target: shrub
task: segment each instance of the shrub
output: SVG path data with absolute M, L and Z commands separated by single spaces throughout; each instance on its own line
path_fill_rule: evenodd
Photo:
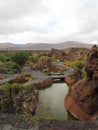
M 15 51 L 17 52 L 13 52 L 11 56 L 11 59 L 17 64 L 21 67 L 27 62 L 28 58 L 28 54 L 26 52 L 22 51 Z
M 14 84 L 6 83 L 2 86 L 2 90 L 4 90 L 7 96 L 10 96 L 10 95 L 13 96 L 13 99 L 15 95 L 14 95 L 16 93 L 16 89 L 18 91 L 24 89 L 24 86 L 22 84 L 19 84 L 19 83 L 13 83 Z M 11 93 L 11 94 L 10 94 Z M 12 97 L 11 98 L 12 98 Z
M 0 56 L 0 61 L 4 61 L 4 57 L 1 53 Z
M 37 53 L 33 53 L 32 58 L 34 62 L 37 62 L 38 58 L 39 57 Z
M 80 77 L 85 78 L 86 78 L 86 73 L 84 72 L 82 72 L 82 76 Z
M 0 54 L 0 61 L 5 62 L 3 61 L 7 61 L 7 57 L 2 54 Z
M 0 63 L 0 69 L 4 67 L 4 64 L 1 60 Z
M 84 62 L 80 60 L 76 60 L 76 61 L 71 62 L 70 66 L 73 67 L 77 67 L 81 69 L 84 67 Z
M 51 59 L 53 62 L 57 62 L 59 60 L 57 56 L 53 55 L 51 58 Z
M 9 62 L 8 67 L 10 69 L 17 69 L 18 68 L 16 63 L 14 62 Z
M 69 67 L 71 66 L 71 61 L 65 61 L 64 64 Z

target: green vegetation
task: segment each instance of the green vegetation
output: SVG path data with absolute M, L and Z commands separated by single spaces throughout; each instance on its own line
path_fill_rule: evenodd
M 15 51 L 17 52 L 13 52 L 11 55 L 11 59 L 17 64 L 21 67 L 23 67 L 23 65 L 27 62 L 28 58 L 28 54 L 26 52 L 22 51 Z
M 82 72 L 82 76 L 80 77 L 85 78 L 86 78 L 86 73 L 84 72 Z
M 7 57 L 2 54 L 0 54 L 0 61 L 5 62 L 7 61 Z
M 5 94 L 6 102 L 2 97 L 2 102 L 3 102 L 2 106 L 2 111 L 5 111 L 3 109 L 6 105 L 7 108 L 6 108 L 8 112 L 9 112 L 13 113 L 14 109 L 13 111 L 14 107 L 14 100 L 16 97 L 16 95 L 18 95 L 21 89 L 22 91 L 23 87 L 21 84 L 15 83 L 11 84 L 9 83 L 5 83 L 2 87 L 2 89 L 0 91 L 3 91 L 3 94 Z
M 48 56 L 41 56 L 40 59 L 40 61 L 44 61 L 48 60 Z
M 13 113 L 17 113 L 17 111 L 21 113 L 23 111 L 23 107 L 22 102 L 25 101 L 29 96 L 30 98 L 30 92 L 34 93 L 33 92 L 33 86 L 32 88 L 29 86 L 24 86 L 23 84 L 17 83 L 11 83 L 13 84 L 9 83 L 5 83 L 0 89 L 0 95 L 1 93 L 0 98 L 0 111 L 4 112 Z
M 0 68 L 1 70 L 4 66 L 4 64 L 1 60 L 0 62 Z
M 57 56 L 53 55 L 51 58 L 53 62 L 57 62 L 59 60 Z
M 8 63 L 8 67 L 11 71 L 13 69 L 17 69 L 18 67 L 16 63 L 14 62 L 10 62 Z
M 72 67 L 77 67 L 81 69 L 84 67 L 84 62 L 80 60 L 77 60 L 70 63 L 71 68 Z
M 7 93 L 5 94 L 9 93 L 9 90 L 12 89 L 12 92 L 16 93 L 15 92 L 16 88 L 17 90 L 21 90 L 24 89 L 24 85 L 22 84 L 22 80 L 20 83 L 14 82 L 16 83 L 7 83 L 3 84 L 1 88 L 0 89 L 1 90 L 3 90 Z M 31 80 L 31 78 L 29 77 L 25 77 L 26 82 L 27 81 Z M 27 87 L 27 86 L 26 85 L 26 87 Z
M 37 53 L 35 51 L 32 56 L 33 61 L 36 62 L 37 62 L 37 61 L 39 57 Z

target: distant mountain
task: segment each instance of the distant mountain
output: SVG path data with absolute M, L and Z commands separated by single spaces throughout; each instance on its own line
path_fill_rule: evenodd
M 89 48 L 93 46 L 90 44 L 78 42 L 72 41 L 66 41 L 68 42 L 64 42 L 55 44 L 49 43 L 51 44 L 47 43 L 34 43 L 20 44 L 6 43 L 0 43 L 0 50 L 51 50 L 52 48 L 59 49 L 74 48 Z
M 9 49 L 14 46 L 13 45 L 12 43 L 0 43 L 0 50 L 5 49 Z

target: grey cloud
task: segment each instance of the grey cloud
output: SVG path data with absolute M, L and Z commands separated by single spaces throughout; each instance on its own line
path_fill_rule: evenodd
M 24 16 L 31 12 L 32 14 L 35 9 L 36 11 L 37 6 L 41 3 L 42 0 L 0 0 L 0 19 L 2 20 L 6 20 L 20 18 L 18 17 Z
M 17 21 L 13 21 L 13 23 L 10 19 L 10 21 L 2 23 L 1 25 L 0 23 L 0 34 L 5 35 L 7 35 L 15 33 L 20 33 L 24 31 L 28 31 L 32 28 L 28 26 L 23 26 L 23 24 Z
M 76 11 L 75 14 L 76 12 L 76 17 L 78 21 L 80 24 L 80 31 L 79 29 L 80 33 L 87 33 L 96 31 L 98 28 L 98 17 L 97 19 L 98 13 L 98 0 L 84 0 L 82 1 L 81 2 L 81 3 L 79 7 Z
M 20 33 L 32 31 L 36 33 L 47 33 L 47 30 L 43 29 L 43 28 L 38 26 L 38 27 L 30 25 L 25 24 L 25 22 L 21 20 L 9 20 L 8 22 L 4 22 L 1 24 L 0 25 L 0 34 L 3 35 L 7 35 Z
M 92 43 L 94 41 L 98 41 L 98 31 L 93 31 L 95 32 L 81 33 L 82 34 L 79 33 L 73 34 L 66 37 L 66 36 L 62 38 L 64 41 L 71 41 L 69 40 L 73 41 L 77 41 L 87 43 Z
M 32 26 L 28 24 L 27 26 L 25 23 L 25 19 L 23 22 L 23 18 L 25 18 L 27 16 L 31 15 L 33 18 L 33 15 L 36 15 L 36 13 L 40 12 L 40 9 L 44 10 L 43 9 L 43 8 L 41 4 L 41 1 L 43 0 L 2 0 L 4 1 L 0 0 L 0 34 L 5 35 L 16 33 L 21 33 L 21 32 L 33 30 L 36 31 L 38 30 L 38 28 L 32 27 Z

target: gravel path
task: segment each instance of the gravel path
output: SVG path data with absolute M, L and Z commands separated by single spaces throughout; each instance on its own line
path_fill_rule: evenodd
M 31 81 L 30 81 L 26 84 L 30 84 L 31 82 L 31 84 L 42 81 L 50 77 L 46 74 L 39 71 L 29 71 L 31 72 L 27 71 L 29 72 L 25 71 L 23 73 L 17 74 L 6 75 L 7 77 L 7 78 L 0 80 L 0 85 L 5 84 L 3 83 L 9 82 L 15 78 L 17 75 L 19 77 L 23 75 L 24 74 L 30 74 L 30 75 L 35 77 L 35 79 Z
M 39 71 L 33 71 L 29 69 L 28 70 L 24 70 L 24 72 L 23 73 L 15 74 L 6 75 L 7 77 L 7 78 L 0 80 L 0 85 L 5 84 L 3 83 L 9 82 L 15 78 L 15 76 L 18 76 L 19 77 L 23 75 L 24 74 L 30 74 L 30 75 L 35 77 L 35 79 L 24 84 L 25 85 L 31 85 L 29 84 L 33 85 L 35 83 L 43 81 L 49 78 L 49 76 L 45 73 L 43 73 Z M 63 72 L 65 76 L 72 72 L 72 70 L 73 69 L 69 68 L 67 70 Z

